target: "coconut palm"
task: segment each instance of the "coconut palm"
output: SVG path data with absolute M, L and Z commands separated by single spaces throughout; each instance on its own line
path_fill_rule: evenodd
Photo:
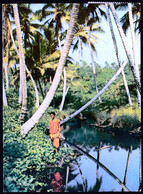
M 141 84 L 139 79 L 138 78 L 137 73 L 134 62 L 128 47 L 126 40 L 125 35 L 123 31 L 122 27 L 118 18 L 116 11 L 114 7 L 114 4 L 113 3 L 109 3 L 110 8 L 114 18 L 116 24 L 122 40 L 122 42 L 124 46 L 128 60 L 129 60 L 130 65 L 134 78 L 135 82 L 140 93 L 141 93 Z
M 132 46 L 134 61 L 136 69 L 138 79 L 140 82 L 139 68 L 137 60 L 136 44 L 135 39 L 134 27 L 133 20 L 132 8 L 132 4 L 130 3 L 128 3 L 129 16 L 129 20 L 131 32 L 132 42 Z M 141 96 L 139 91 L 137 88 L 138 102 L 139 108 L 141 108 Z
M 23 122 L 25 119 L 27 112 L 27 90 L 26 79 L 25 64 L 24 53 L 22 43 L 22 35 L 20 26 L 20 22 L 19 17 L 18 8 L 17 4 L 13 4 L 13 8 L 15 21 L 16 27 L 17 36 L 19 48 L 19 53 L 20 59 L 19 57 L 20 64 L 22 75 L 22 105 L 21 114 L 19 119 Z
M 109 23 L 111 33 L 114 46 L 115 50 L 118 63 L 121 68 L 121 61 L 119 55 L 117 44 L 115 36 L 113 29 L 111 18 L 108 6 L 106 5 L 108 4 L 105 4 L 107 11 L 107 12 Z M 132 100 L 131 99 L 129 90 L 126 79 L 124 72 L 124 70 L 122 70 L 122 73 L 121 71 L 123 78 L 124 84 L 128 98 L 129 104 L 132 105 Z
M 6 85 L 6 89 L 8 92 L 9 86 L 8 70 L 9 58 L 9 47 L 10 43 L 9 38 L 10 36 L 8 28 L 8 15 L 7 6 L 8 5 L 4 4 L 2 6 L 2 20 L 3 34 L 2 38 L 3 48 L 3 63 L 5 75 Z
M 94 60 L 93 56 L 93 52 L 96 52 L 96 48 L 95 47 L 94 42 L 97 42 L 98 37 L 96 36 L 92 33 L 91 33 L 89 38 L 89 33 L 88 33 L 90 28 L 89 26 L 85 28 L 85 26 L 83 25 L 77 24 L 76 27 L 76 32 L 74 36 L 74 40 L 76 38 L 77 40 L 75 44 L 74 49 L 76 49 L 76 47 L 79 41 L 80 41 L 80 44 L 79 49 L 80 51 L 82 47 L 82 43 L 87 44 L 90 50 L 91 57 L 92 61 L 93 73 L 95 85 L 96 91 L 98 94 L 98 89 L 96 79 L 96 74 Z M 96 31 L 100 32 L 104 32 L 103 31 L 99 26 L 100 25 L 95 24 L 94 26 L 93 24 L 91 28 L 92 32 Z M 101 98 L 99 96 L 99 102 L 101 102 Z
M 31 74 L 26 65 L 25 63 L 25 68 L 28 75 L 30 77 L 33 84 L 35 90 L 36 100 L 36 107 L 39 107 L 39 97 L 38 92 L 35 81 L 34 80 Z M 9 28 L 11 39 L 17 54 L 20 59 L 20 56 L 16 45 L 14 39 L 11 27 L 10 21 L 8 21 Z
M 87 33 L 88 41 L 90 53 L 92 61 L 93 73 L 95 85 L 97 94 L 98 94 L 98 90 L 96 78 L 96 73 L 94 60 L 93 53 L 91 48 L 90 37 L 90 30 L 88 30 L 87 26 L 87 22 L 86 20 L 86 25 Z M 100 104 L 102 101 L 100 97 L 99 95 L 99 99 L 98 97 Z
M 136 34 L 139 34 L 141 31 L 141 21 L 140 17 L 141 13 L 141 4 L 139 3 L 133 3 L 132 1 L 132 15 L 134 22 L 135 26 L 134 30 Z M 118 10 L 126 10 L 126 12 L 122 17 L 120 20 L 123 29 L 125 34 L 127 33 L 127 31 L 130 27 L 129 16 L 128 3 L 121 3 L 119 4 L 115 4 L 115 8 Z
M 79 4 L 74 3 L 73 6 L 71 14 L 70 22 L 66 37 L 65 44 L 64 42 L 63 50 L 62 54 L 60 58 L 58 67 L 56 71 L 54 79 L 50 88 L 44 100 L 37 111 L 36 111 L 30 119 L 21 126 L 21 131 L 20 131 L 22 135 L 24 135 L 28 133 L 28 131 L 32 129 L 36 123 L 37 123 L 44 113 L 49 106 L 53 98 L 59 83 L 63 68 L 66 62 L 67 57 L 69 52 L 70 47 L 73 37 L 74 31 L 74 27 L 77 19 L 79 8 Z
M 141 27 L 141 21 L 140 17 L 141 7 L 140 3 L 123 3 L 115 5 L 115 8 L 118 10 L 123 10 L 123 9 L 127 10 L 127 11 L 120 20 L 123 29 L 125 34 L 126 34 L 128 29 L 130 28 L 131 30 L 132 43 L 133 55 L 135 65 L 137 73 L 138 78 L 140 81 L 139 73 L 139 69 L 137 59 L 137 49 L 138 41 L 140 37 Z M 138 101 L 139 109 L 141 106 L 141 96 L 139 91 L 137 88 Z
M 102 89 L 103 90 L 100 90 L 98 94 L 97 94 L 88 102 L 78 110 L 73 113 L 66 118 L 61 121 L 60 123 L 61 125 L 73 118 L 84 110 L 91 104 L 101 95 L 106 91 L 106 90 L 113 82 L 118 76 L 121 72 L 123 68 L 124 68 L 127 63 L 127 60 L 126 60 L 119 69 L 116 73 L 111 79 Z

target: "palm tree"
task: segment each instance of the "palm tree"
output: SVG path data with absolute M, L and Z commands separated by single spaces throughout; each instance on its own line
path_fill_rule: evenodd
M 9 36 L 8 23 L 8 17 L 7 6 L 8 5 L 4 4 L 2 6 L 2 17 L 3 23 L 2 21 L 3 33 L 2 39 L 3 47 L 3 51 L 4 49 L 3 56 L 3 62 L 5 75 L 6 85 L 6 89 L 8 92 L 9 86 L 8 71 L 9 55 L 9 42 L 10 44 L 9 38 L 10 34 Z
M 122 28 L 115 9 L 114 6 L 114 4 L 113 3 L 109 3 L 109 5 L 113 15 L 115 21 L 119 32 L 122 40 L 122 42 L 124 46 L 126 53 L 128 59 L 130 64 L 131 68 L 135 81 L 135 82 L 140 93 L 141 95 L 141 84 L 138 78 L 136 70 L 133 59 L 132 58 L 131 54 L 128 47 L 126 40 L 125 35 Z
M 93 71 L 94 81 L 97 94 L 98 93 L 98 89 L 96 79 L 96 74 L 94 60 L 93 55 L 93 51 L 97 52 L 96 51 L 96 49 L 93 42 L 96 42 L 98 38 L 98 37 L 93 34 L 94 33 L 90 34 L 90 38 L 89 35 L 89 31 L 90 27 L 86 25 L 86 28 L 82 25 L 77 24 L 76 27 L 76 34 L 74 35 L 74 39 L 77 38 L 77 42 L 75 44 L 74 48 L 76 48 L 77 43 L 80 41 L 79 51 L 80 49 L 81 51 L 82 43 L 87 44 L 88 44 L 88 48 L 89 46 L 92 62 Z M 104 31 L 98 26 L 100 25 L 95 24 L 97 25 L 92 25 L 91 29 L 93 33 L 95 31 L 102 32 Z M 101 98 L 99 96 L 99 102 L 101 102 Z
M 132 8 L 131 3 L 128 3 L 129 16 L 129 20 L 131 32 L 132 42 L 132 46 L 134 61 L 136 69 L 138 80 L 140 81 L 139 71 L 139 67 L 137 62 L 137 58 L 136 45 L 135 39 L 134 26 L 133 21 Z M 139 91 L 137 88 L 138 102 L 139 108 L 141 108 L 141 96 Z
M 19 48 L 19 53 L 20 59 L 19 57 L 20 62 L 20 66 L 22 74 L 22 105 L 21 114 L 19 119 L 23 122 L 25 119 L 27 112 L 27 90 L 26 79 L 25 64 L 24 53 L 22 43 L 22 36 L 21 32 L 20 23 L 19 17 L 18 8 L 17 4 L 13 4 L 13 8 L 15 20 L 16 28 L 18 42 Z
M 38 92 L 35 81 L 34 80 L 31 74 L 26 65 L 25 63 L 25 69 L 27 72 L 27 73 L 30 77 L 33 84 L 35 90 L 36 100 L 36 107 L 39 107 L 39 97 Z M 11 27 L 10 21 L 8 21 L 10 34 L 11 38 L 12 41 L 17 54 L 20 59 L 20 56 L 16 45 L 14 39 Z
M 103 89 L 102 87 L 102 91 L 101 89 L 98 94 L 97 94 L 88 102 L 78 110 L 73 113 L 66 118 L 61 121 L 60 123 L 61 125 L 63 124 L 74 117 L 80 113 L 85 109 L 96 100 L 99 96 L 103 94 L 106 90 L 113 82 L 118 76 L 121 72 L 123 68 L 124 68 L 127 63 L 127 60 L 126 60 L 119 69 L 116 73 L 111 79 L 104 87 Z
M 63 68 L 66 62 L 67 57 L 69 52 L 70 47 L 73 37 L 74 31 L 74 27 L 77 19 L 79 8 L 79 4 L 74 3 L 73 6 L 71 14 L 70 22 L 66 37 L 65 44 L 64 42 L 63 50 L 62 54 L 60 58 L 58 67 L 56 71 L 54 79 L 50 88 L 44 100 L 37 111 L 36 111 L 30 119 L 21 126 L 21 131 L 20 131 L 22 135 L 24 135 L 28 133 L 28 131 L 32 129 L 36 123 L 37 123 L 44 113 L 49 106 L 53 98 L 59 83 Z
M 118 63 L 121 68 L 121 61 L 119 56 L 117 44 L 115 36 L 113 29 L 111 18 L 108 6 L 106 5 L 108 4 L 105 4 L 107 11 L 107 12 L 109 23 L 111 33 L 114 46 L 116 54 L 116 55 L 118 62 Z M 132 100 L 131 99 L 129 90 L 126 79 L 124 72 L 124 70 L 122 70 L 122 73 L 121 71 L 123 78 L 124 84 L 128 98 L 129 104 L 132 105 Z
M 85 26 L 86 24 L 87 33 L 89 48 L 92 61 L 93 73 L 95 85 L 97 94 L 98 94 L 98 90 L 96 78 L 96 74 L 94 60 L 93 54 L 90 41 L 90 30 L 88 30 L 87 25 L 87 21 L 84 23 L 86 23 Z M 100 95 L 98 98 L 100 103 L 102 102 L 101 97 L 100 99 Z

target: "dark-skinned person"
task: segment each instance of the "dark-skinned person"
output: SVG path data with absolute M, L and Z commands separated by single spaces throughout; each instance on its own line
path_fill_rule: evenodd
M 61 132 L 60 124 L 60 120 L 55 117 L 55 112 L 51 112 L 51 120 L 49 122 L 50 125 L 49 130 L 49 135 L 52 141 L 53 145 L 55 148 L 55 153 L 57 153 L 59 147 L 60 135 L 61 137 L 60 130 Z

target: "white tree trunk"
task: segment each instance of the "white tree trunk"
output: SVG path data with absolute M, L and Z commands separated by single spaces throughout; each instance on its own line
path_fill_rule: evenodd
M 60 123 L 61 125 L 63 124 L 74 117 L 80 113 L 95 101 L 98 97 L 102 95 L 106 90 L 113 82 L 121 72 L 122 70 L 125 66 L 128 60 L 127 59 L 116 73 L 111 79 L 104 87 L 105 88 L 101 88 L 103 89 L 99 91 L 98 94 L 97 94 L 88 102 L 78 110 L 77 111 L 73 113 L 69 116 L 61 121 Z
M 36 100 L 36 107 L 39 107 L 39 97 L 38 92 L 35 81 L 34 80 L 31 74 L 26 65 L 25 63 L 25 68 L 27 72 L 27 73 L 30 77 L 33 84 L 35 90 Z M 8 21 L 9 25 L 9 28 L 11 39 L 13 43 L 15 49 L 19 58 L 20 58 L 20 56 L 16 45 L 14 40 L 12 31 L 10 23 L 10 21 Z
M 140 82 L 139 69 L 137 58 L 136 45 L 135 39 L 134 26 L 133 21 L 132 8 L 131 3 L 128 3 L 129 15 L 129 20 L 131 32 L 132 42 L 132 47 L 134 59 L 135 66 L 137 74 L 138 79 Z M 139 108 L 141 108 L 141 96 L 139 91 L 137 88 L 138 102 Z
M 68 30 L 67 33 L 65 41 L 63 48 L 63 51 L 59 61 L 59 64 L 56 71 L 52 84 L 45 98 L 42 103 L 39 107 L 38 109 L 28 121 L 24 123 L 21 127 L 21 131 L 20 131 L 23 136 L 29 132 L 39 120 L 45 112 L 49 106 L 53 98 L 58 86 L 64 65 L 65 65 L 66 61 L 69 51 L 73 37 L 74 32 L 74 28 L 77 18 L 79 10 L 79 4 L 74 3 L 73 6 L 71 14 L 71 17 Z
M 62 99 L 62 100 L 61 104 L 62 102 L 64 107 L 64 105 L 65 99 L 69 89 L 74 77 L 74 75 L 77 69 L 77 65 L 79 64 L 80 54 L 82 43 L 82 41 L 80 41 L 80 45 L 78 54 L 78 58 L 76 64 L 76 66 L 74 70 L 73 76 L 72 76 L 69 84 L 65 91 L 64 95 Z M 62 107 L 61 111 L 63 109 Z M 61 106 L 61 105 L 60 104 L 60 106 Z
M 9 84 L 8 73 L 8 69 L 7 64 L 4 59 L 4 56 L 3 59 L 3 63 L 5 75 L 6 87 L 7 92 L 9 89 Z
M 6 94 L 4 84 L 4 77 L 3 80 L 3 104 L 4 106 L 8 106 Z
M 67 86 L 66 82 L 67 84 L 66 77 L 66 70 L 64 66 L 64 81 L 63 90 L 63 94 L 62 101 L 60 105 L 60 111 L 64 110 L 63 109 L 64 104 L 66 95 L 66 86 L 67 88 L 66 84 Z
M 17 4 L 12 4 L 13 8 L 15 21 L 16 27 L 17 36 L 19 48 L 20 63 L 21 71 L 22 69 L 20 77 L 21 75 L 22 77 L 22 105 L 21 114 L 19 119 L 22 121 L 24 121 L 27 113 L 27 91 L 26 78 L 25 65 L 25 61 L 23 48 L 22 43 L 22 35 L 21 30 L 19 17 L 18 8 Z
M 98 90 L 96 78 L 96 73 L 95 68 L 94 59 L 91 46 L 90 39 L 90 32 L 88 29 L 87 31 L 88 43 L 91 57 L 92 61 L 93 74 L 94 78 L 94 82 L 97 94 L 98 94 Z M 102 102 L 100 95 L 98 98 L 100 103 Z M 87 28 L 87 25 L 86 26 Z
M 135 65 L 130 52 L 126 41 L 126 38 L 121 25 L 118 17 L 116 13 L 116 11 L 114 7 L 114 4 L 113 3 L 109 3 L 113 16 L 115 20 L 115 22 L 117 26 L 121 39 L 125 49 L 126 54 L 130 64 L 131 68 L 135 81 L 135 82 L 140 93 L 141 95 L 141 84 L 138 78 L 136 70 Z
M 108 6 L 107 7 L 107 2 L 105 5 L 107 10 L 107 14 L 108 16 L 110 29 L 111 33 L 114 46 L 117 59 L 119 65 L 121 68 L 121 61 L 119 55 L 117 44 L 113 28 L 112 23 L 112 22 Z M 129 104 L 132 105 L 132 100 L 131 99 L 129 90 L 126 79 L 124 72 L 124 70 L 121 71 L 123 78 L 124 84 L 128 98 Z

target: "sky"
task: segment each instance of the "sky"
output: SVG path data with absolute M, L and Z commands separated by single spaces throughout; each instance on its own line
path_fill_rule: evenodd
M 110 64 L 114 62 L 118 63 L 117 62 L 117 60 L 115 52 L 112 38 L 110 30 L 108 21 L 104 20 L 100 23 L 101 26 L 105 32 L 106 33 L 98 34 L 96 32 L 96 35 L 100 38 L 96 44 L 95 46 L 96 46 L 97 55 L 94 55 L 94 61 L 103 67 L 105 64 L 105 62 L 108 62 Z M 127 59 L 125 52 L 120 36 L 117 28 L 114 21 L 112 14 L 110 13 L 113 25 L 115 36 L 116 34 L 116 40 L 118 45 L 119 55 L 122 62 Z M 80 58 L 80 60 L 86 61 L 88 65 L 89 64 L 91 63 L 91 58 L 88 46 L 83 46 L 83 54 Z M 129 49 L 131 52 L 132 54 L 132 47 L 131 34 L 129 29 L 127 32 L 126 38 Z M 32 10 L 35 11 L 42 8 L 43 6 L 43 4 L 32 4 L 31 7 Z M 141 54 L 140 49 L 140 40 L 137 47 L 138 59 L 138 63 L 140 63 Z M 74 54 L 71 50 L 69 53 L 69 56 L 73 58 L 76 62 L 77 56 L 77 52 L 74 52 Z M 117 12 L 118 17 L 121 18 L 121 16 L 126 12 L 124 11 L 119 11 L 121 12 Z

